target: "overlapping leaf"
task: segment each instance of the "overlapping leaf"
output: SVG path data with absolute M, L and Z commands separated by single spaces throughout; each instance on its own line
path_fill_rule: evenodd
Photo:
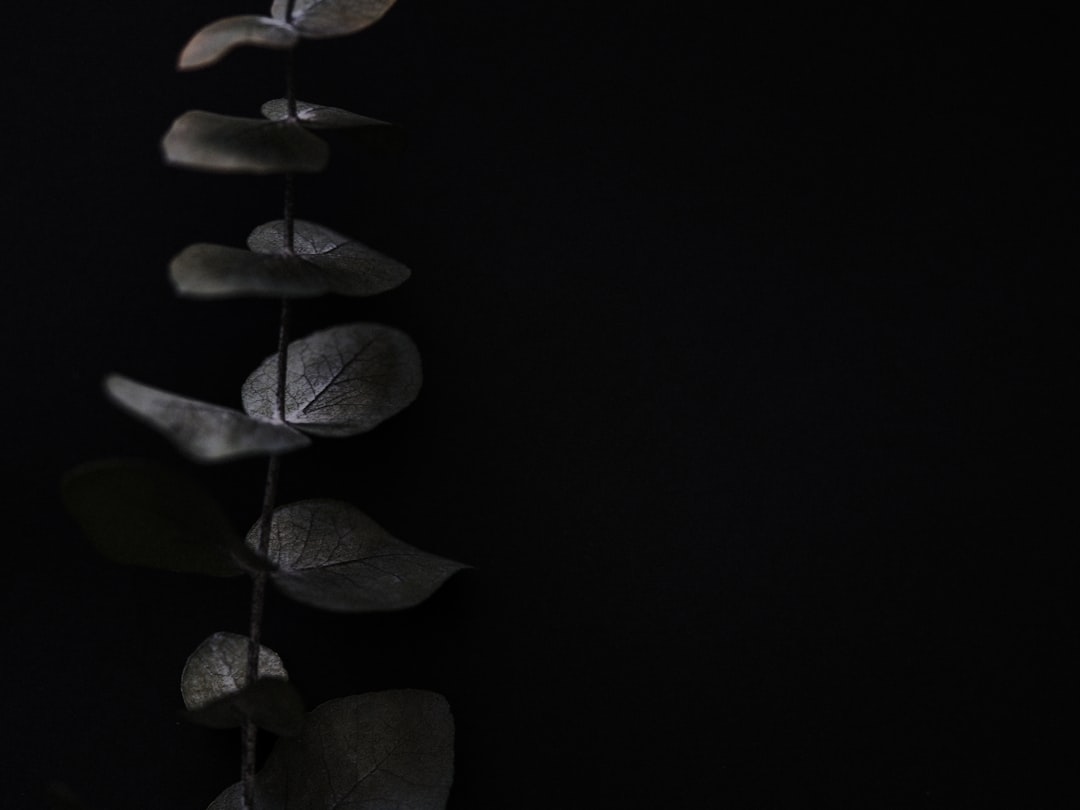
M 249 559 L 254 555 L 233 528 L 220 506 L 198 482 L 171 466 L 139 459 L 108 459 L 80 465 L 67 473 L 62 480 L 62 496 L 65 507 L 97 550 L 115 562 L 181 572 L 225 576 L 238 575 L 246 566 L 237 561 L 238 553 Z
M 329 159 L 329 148 L 323 140 L 309 132 L 297 122 L 227 116 L 199 110 L 185 112 L 174 121 L 164 137 L 162 145 L 166 163 L 179 167 L 215 172 L 263 175 L 291 172 L 309 173 L 323 171 Z
M 193 722 L 215 728 L 230 728 L 240 726 L 249 718 L 259 726 L 277 734 L 290 735 L 298 733 L 303 723 L 304 709 L 302 700 L 291 684 L 280 658 L 275 652 L 264 646 L 259 647 L 257 677 L 253 685 L 248 682 L 247 666 L 250 639 L 233 633 L 218 632 L 203 641 L 187 660 L 181 676 L 181 692 L 186 710 L 185 717 Z
M 343 109 L 298 101 L 296 103 L 297 118 L 302 125 L 310 129 L 348 129 L 372 127 L 391 128 L 395 126 L 388 122 L 360 115 Z M 288 119 L 289 115 L 287 99 L 279 98 L 264 103 L 261 108 L 261 112 L 268 120 L 283 121 Z
M 267 556 L 277 569 L 269 576 L 276 587 L 291 598 L 308 605 L 328 610 L 344 612 L 388 611 L 413 607 L 429 597 L 451 576 L 468 566 L 417 549 L 395 538 L 360 510 L 345 502 L 326 499 L 312 499 L 279 507 L 274 513 Z M 258 548 L 260 524 L 256 524 L 249 532 L 247 542 L 253 549 Z
M 257 15 L 237 15 L 218 20 L 202 28 L 191 38 L 182 51 L 178 61 L 178 69 L 191 70 L 207 67 L 218 62 L 230 51 L 241 46 L 254 46 L 275 49 L 287 49 L 293 47 L 301 38 L 296 28 L 274 18 Z
M 248 238 L 249 251 L 224 246 L 201 243 L 187 247 L 170 262 L 170 276 L 177 291 L 183 295 L 212 298 L 224 298 L 241 296 L 308 297 L 330 293 L 349 296 L 370 296 L 389 290 L 403 283 L 411 273 L 406 266 L 376 251 L 322 226 L 302 220 L 294 221 L 293 253 L 285 252 L 285 223 L 280 220 L 257 227 Z
M 373 323 L 353 323 L 323 330 L 288 344 L 284 415 L 286 422 L 312 435 L 336 437 L 346 437 L 368 431 L 408 406 L 419 393 L 422 375 L 419 352 L 410 337 L 395 328 Z M 247 379 L 242 388 L 243 408 L 253 417 L 270 420 L 276 412 L 278 381 L 277 355 L 271 355 Z
M 443 810 L 448 799 L 454 771 L 454 721 L 447 701 L 439 694 L 423 690 L 402 689 L 351 696 L 323 703 L 306 716 L 302 732 L 297 737 L 279 740 L 255 780 L 255 804 L 262 810 L 316 810 L 323 807 L 344 810 L 376 810 L 383 807 L 398 810 Z M 243 805 L 243 785 L 238 782 L 219 795 L 207 810 L 239 810 Z
M 202 462 L 219 462 L 247 456 L 288 452 L 308 445 L 311 441 L 296 429 L 272 420 L 273 412 L 260 419 L 239 411 L 188 398 L 140 383 L 120 375 L 112 374 L 105 381 L 106 392 L 117 405 L 161 433 L 189 458 Z
M 368 27 L 383 17 L 396 0 L 295 0 L 292 11 L 291 22 L 303 36 L 311 38 L 328 38 L 352 34 Z M 275 19 L 285 21 L 288 10 L 288 0 L 274 0 L 271 11 Z

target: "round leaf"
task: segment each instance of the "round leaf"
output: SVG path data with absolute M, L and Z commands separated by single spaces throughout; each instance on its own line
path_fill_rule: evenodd
M 322 226 L 305 220 L 296 220 L 294 224 L 293 245 L 294 254 L 319 268 L 327 291 L 341 295 L 362 296 L 374 295 L 397 287 L 409 278 L 411 273 L 408 267 L 362 244 Z M 281 255 L 286 239 L 285 220 L 277 220 L 257 227 L 248 237 L 248 247 L 257 253 Z
M 259 15 L 238 15 L 218 20 L 200 29 L 185 46 L 179 58 L 178 67 L 182 70 L 191 70 L 207 67 L 219 61 L 230 51 L 240 46 L 254 46 L 275 49 L 289 49 L 299 41 L 299 33 L 291 26 L 279 20 Z
M 419 352 L 411 339 L 403 332 L 381 324 L 353 323 L 320 331 L 289 344 L 287 351 L 287 375 L 285 389 L 285 421 L 312 435 L 339 437 L 349 436 L 368 431 L 408 406 L 418 396 L 422 376 Z M 246 380 L 242 389 L 243 408 L 253 417 L 268 419 L 276 412 L 278 371 L 277 356 L 272 354 Z
M 375 810 L 380 807 L 401 810 L 443 810 L 449 797 L 454 767 L 454 721 L 447 701 L 439 694 L 422 690 L 402 689 L 352 696 L 326 702 L 307 715 L 300 736 L 279 740 L 255 780 L 255 806 L 269 810 L 312 810 L 331 807 L 343 810 Z M 238 782 L 219 795 L 207 810 L 241 810 L 243 787 Z
M 328 144 L 295 122 L 242 118 L 196 110 L 186 112 L 175 120 L 164 137 L 162 144 L 166 163 L 179 167 L 223 173 L 272 174 L 291 172 L 318 172 L 326 167 L 329 155 Z
M 302 36 L 310 38 L 327 38 L 352 34 L 370 26 L 384 16 L 396 0 L 295 0 L 290 22 L 296 27 Z M 274 0 L 271 13 L 278 20 L 285 21 L 289 0 Z
M 299 602 L 322 609 L 344 612 L 388 611 L 413 607 L 428 598 L 452 575 L 468 566 L 421 551 L 393 537 L 364 513 L 347 503 L 324 499 L 312 499 L 283 506 L 274 511 L 267 557 L 277 566 L 270 579 L 279 590 Z M 249 532 L 247 542 L 253 548 L 258 548 L 260 524 L 256 524 Z
M 115 562 L 185 573 L 200 573 L 215 576 L 232 576 L 242 572 L 229 549 L 242 548 L 249 553 L 217 502 L 197 481 L 175 469 L 155 462 L 130 459 L 93 461 L 71 469 L 62 480 L 62 496 L 64 505 L 97 550 Z
M 189 656 L 181 676 L 181 691 L 186 711 L 184 716 L 193 722 L 215 728 L 229 728 L 241 726 L 249 717 L 259 726 L 279 734 L 290 735 L 299 731 L 303 721 L 304 709 L 302 701 L 288 680 L 288 676 L 278 655 L 267 647 L 259 645 L 258 676 L 254 684 L 248 684 L 247 669 L 249 638 L 235 634 L 220 632 L 209 637 Z
M 195 461 L 216 462 L 248 456 L 288 452 L 309 445 L 311 440 L 285 424 L 257 419 L 238 411 L 180 396 L 114 374 L 105 379 L 106 392 L 114 402 L 137 418 L 159 431 L 183 453 Z
M 389 122 L 367 117 L 338 108 L 313 104 L 297 100 L 296 105 L 298 121 L 308 129 L 349 129 L 369 127 L 394 127 Z M 288 103 L 286 99 L 280 98 L 263 103 L 261 113 L 268 119 L 275 121 L 283 121 L 288 119 Z

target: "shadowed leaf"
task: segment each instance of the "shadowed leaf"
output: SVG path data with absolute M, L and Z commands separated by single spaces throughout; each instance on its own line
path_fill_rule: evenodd
M 285 421 L 312 435 L 338 437 L 350 436 L 370 430 L 409 405 L 419 393 L 422 373 L 419 353 L 411 338 L 397 329 L 373 323 L 353 323 L 320 331 L 289 344 L 287 352 L 287 375 L 285 389 Z M 277 398 L 277 355 L 270 355 L 245 381 L 241 392 L 244 409 L 253 417 L 268 419 L 275 413 Z
M 186 296 L 213 298 L 228 298 L 244 296 L 284 297 L 308 297 L 328 293 L 328 285 L 321 270 L 300 258 L 280 255 L 265 255 L 238 248 L 202 243 L 186 247 L 169 264 L 170 277 L 177 292 Z
M 250 554 L 218 504 L 198 482 L 175 469 L 155 462 L 132 459 L 109 459 L 80 465 L 67 473 L 62 480 L 62 496 L 65 507 L 100 553 L 116 562 L 186 573 L 233 576 L 243 571 L 228 550 L 239 548 Z
M 309 445 L 310 440 L 299 432 L 282 423 L 261 420 L 235 410 L 191 399 L 142 384 L 114 373 L 106 379 L 105 388 L 111 399 L 123 409 L 160 432 L 188 457 L 199 462 L 217 462 L 248 456 L 285 452 Z
M 294 227 L 294 254 L 284 252 L 285 229 L 283 220 L 257 227 L 248 239 L 250 251 L 224 246 L 201 243 L 188 246 L 170 261 L 170 277 L 177 292 L 186 296 L 210 298 L 227 298 L 243 296 L 287 297 L 309 297 L 330 293 L 349 296 L 370 296 L 392 289 L 409 278 L 410 272 L 406 266 L 344 236 L 309 222 L 297 221 Z
M 314 498 L 275 509 L 267 557 L 278 567 L 270 579 L 279 590 L 299 602 L 326 610 L 346 612 L 392 611 L 416 606 L 430 596 L 452 575 L 468 566 L 417 549 L 393 537 L 364 513 L 346 502 Z M 253 548 L 258 548 L 260 527 L 257 523 L 249 532 L 247 542 Z
M 272 174 L 290 172 L 319 172 L 327 165 L 330 150 L 325 142 L 295 122 L 236 117 L 196 110 L 186 112 L 175 120 L 163 139 L 162 145 L 166 163 L 180 167 L 214 172 L 252 174 Z
M 337 108 L 296 101 L 297 116 L 300 123 L 309 129 L 348 129 L 369 127 L 392 128 L 396 125 L 384 121 L 367 117 Z M 261 112 L 268 119 L 275 121 L 283 121 L 288 119 L 288 106 L 286 98 L 270 100 L 262 105 Z
M 443 810 L 448 799 L 454 771 L 454 721 L 445 697 L 432 692 L 408 689 L 363 694 L 326 702 L 307 715 L 301 735 L 278 741 L 255 781 L 255 805 L 262 810 L 318 810 L 322 808 L 354 810 Z M 241 810 L 243 786 L 238 782 L 219 795 L 207 810 Z
M 290 735 L 298 733 L 303 723 L 304 707 L 301 699 L 288 680 L 288 676 L 278 655 L 267 647 L 259 645 L 258 680 L 251 686 L 247 681 L 248 637 L 219 631 L 205 640 L 188 658 L 181 676 L 181 691 L 186 711 L 183 716 L 192 722 L 215 728 L 230 728 L 240 726 L 249 717 L 259 726 L 277 734 Z
M 207 67 L 219 61 L 230 51 L 239 46 L 254 46 L 275 49 L 289 49 L 299 41 L 299 33 L 291 26 L 270 17 L 255 15 L 237 15 L 218 20 L 200 29 L 184 47 L 178 61 L 178 69 L 191 70 Z
M 394 5 L 395 0 L 295 0 L 291 22 L 303 36 L 311 38 L 325 38 L 347 35 L 360 31 L 378 21 Z M 288 4 L 287 0 L 274 0 L 271 13 L 277 19 L 285 22 Z

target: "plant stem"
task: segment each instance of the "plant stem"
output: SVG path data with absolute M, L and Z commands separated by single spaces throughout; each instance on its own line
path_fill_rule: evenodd
M 246 683 L 250 686 L 257 682 L 259 653 L 267 584 L 267 572 L 261 571 L 254 574 L 250 611 L 248 652 L 246 666 Z M 285 398 L 287 374 L 287 350 L 291 328 L 291 300 L 284 296 L 281 300 L 278 336 L 277 365 L 276 417 L 285 423 Z M 260 519 L 258 550 L 263 557 L 267 556 L 280 474 L 281 456 L 272 453 L 269 458 Z M 246 810 L 255 810 L 255 782 L 258 728 L 249 716 L 242 725 L 242 763 L 243 805 Z M 291 171 L 285 174 L 284 209 L 285 250 L 290 254 L 294 252 L 294 236 L 295 176 Z M 294 62 L 291 49 L 288 53 L 286 77 L 288 111 L 290 118 L 296 119 L 296 104 L 294 88 Z M 290 21 L 294 2 L 289 1 L 285 18 Z

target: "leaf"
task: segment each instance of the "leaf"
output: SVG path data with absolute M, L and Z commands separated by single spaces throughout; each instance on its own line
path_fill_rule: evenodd
M 191 70 L 207 67 L 219 61 L 229 52 L 239 46 L 254 46 L 282 50 L 292 48 L 300 39 L 298 31 L 292 26 L 273 18 L 259 15 L 237 15 L 215 21 L 200 29 L 183 48 L 178 61 L 178 69 Z
M 106 392 L 114 402 L 137 418 L 159 431 L 183 453 L 195 461 L 216 462 L 249 456 L 288 452 L 310 444 L 310 440 L 299 432 L 279 422 L 261 420 L 235 410 L 187 398 L 142 384 L 114 373 L 105 380 Z
M 343 612 L 391 611 L 413 607 L 428 598 L 452 575 L 468 566 L 417 549 L 395 538 L 358 509 L 347 503 L 328 499 L 311 499 L 280 507 L 274 511 L 267 557 L 277 566 L 270 576 L 275 586 L 289 597 L 304 604 L 327 610 Z M 258 549 L 260 526 L 257 522 L 246 538 L 250 547 Z
M 394 125 L 388 122 L 364 116 L 338 108 L 313 104 L 297 100 L 296 105 L 298 121 L 308 129 L 346 129 L 372 127 L 394 128 Z M 275 121 L 283 121 L 288 119 L 288 103 L 286 99 L 280 98 L 265 102 L 261 108 L 262 114 L 268 119 Z
M 403 689 L 349 696 L 323 703 L 306 716 L 303 730 L 297 737 L 279 740 L 255 780 L 255 803 L 259 810 L 318 810 L 322 808 L 354 810 L 443 810 L 448 799 L 454 773 L 454 721 L 445 697 L 425 690 Z M 241 810 L 243 784 L 236 783 L 217 797 L 207 810 Z
M 215 576 L 234 576 L 243 571 L 229 552 L 240 547 L 250 554 L 218 504 L 197 481 L 171 467 L 148 461 L 129 459 L 111 459 L 86 463 L 66 472 L 61 486 L 63 505 L 99 552 L 115 562 L 185 573 L 200 573 Z
M 355 323 L 322 330 L 289 344 L 287 351 L 287 373 L 285 389 L 285 421 L 314 436 L 345 437 L 368 431 L 408 406 L 418 396 L 422 376 L 419 352 L 411 339 L 403 332 L 380 324 Z M 271 355 L 247 378 L 242 388 L 243 408 L 254 418 L 270 418 L 275 412 L 278 372 L 276 355 Z
M 396 0 L 295 0 L 291 20 L 286 20 L 288 0 L 274 0 L 271 12 L 276 19 L 289 22 L 304 36 L 310 38 L 325 38 L 347 35 L 363 30 L 379 20 L 393 5 Z
M 277 653 L 264 646 L 259 647 L 258 676 L 254 684 L 248 685 L 247 672 L 249 638 L 232 633 L 218 632 L 203 641 L 187 660 L 181 676 L 181 692 L 186 710 L 185 718 L 193 722 L 215 728 L 229 728 L 241 726 L 249 716 L 258 726 L 282 735 L 298 734 L 303 722 L 304 708 L 301 698 L 288 680 L 288 675 Z
M 295 122 L 236 117 L 196 110 L 186 112 L 176 119 L 164 137 L 162 144 L 166 163 L 179 167 L 223 173 L 268 174 L 291 172 L 320 172 L 327 164 L 330 152 L 327 144 Z
M 308 297 L 328 293 L 328 285 L 320 269 L 297 257 L 264 255 L 238 248 L 202 243 L 187 247 L 170 262 L 170 277 L 177 292 L 186 296 L 209 298 L 229 298 L 243 296 L 288 297 Z
M 284 221 L 277 221 L 255 228 L 248 240 L 251 251 L 199 242 L 186 248 L 170 262 L 170 276 L 176 290 L 181 295 L 209 298 L 227 298 L 240 296 L 307 297 L 331 293 L 350 296 L 369 296 L 389 290 L 403 283 L 411 274 L 407 267 L 363 245 L 313 223 L 298 220 L 294 226 L 294 254 L 284 253 L 285 233 Z
M 295 255 L 321 269 L 327 291 L 342 295 L 365 296 L 377 294 L 397 287 L 409 278 L 411 273 L 408 267 L 360 243 L 327 228 L 306 220 L 294 220 L 293 248 Z M 257 227 L 248 237 L 248 247 L 257 253 L 281 255 L 286 241 L 284 220 L 277 220 Z

